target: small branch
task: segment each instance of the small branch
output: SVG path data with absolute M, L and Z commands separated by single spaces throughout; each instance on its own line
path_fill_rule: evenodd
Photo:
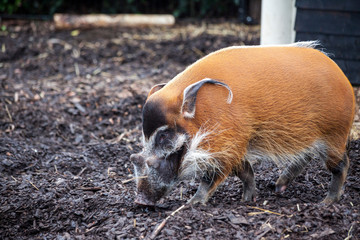
M 157 228 L 153 231 L 149 238 L 150 239 L 154 239 L 160 232 L 164 227 L 168 219 L 173 216 L 182 209 L 186 206 L 185 204 L 183 205 L 174 211 L 159 224 Z
M 285 216 L 284 215 L 279 213 L 264 209 L 258 207 L 248 206 L 247 207 L 263 211 L 263 212 L 277 215 L 281 216 Z M 253 215 L 259 214 L 259 212 L 258 212 L 255 214 Z M 249 213 L 249 215 L 252 215 L 252 213 Z
M 137 177 L 130 178 L 132 179 L 123 180 L 122 183 L 125 184 L 129 182 L 133 181 L 137 179 L 140 179 L 147 178 L 147 176 L 143 176 L 139 177 L 135 178 Z
M 82 176 L 82 174 L 87 168 L 88 167 L 83 167 L 85 168 L 82 168 L 80 172 L 75 176 L 79 177 L 81 174 Z
M 128 132 L 124 132 L 122 133 L 118 136 L 115 138 L 108 140 L 106 141 L 113 144 L 118 143 L 122 140 L 127 133 Z
M 14 122 L 13 121 L 10 111 L 9 113 L 9 110 L 6 104 L 5 105 L 5 109 L 8 115 L 10 122 Z
M 103 218 L 99 219 L 88 225 L 86 230 L 84 231 L 87 233 L 95 229 L 95 227 L 101 224 L 106 221 L 109 217 L 109 216 L 107 213 Z
M 85 232 L 86 233 L 87 233 L 95 229 L 95 227 L 91 227 L 93 228 L 86 229 Z
M 202 51 L 195 47 L 192 48 L 192 49 L 199 57 L 203 57 L 205 55 Z
M 183 187 L 181 185 L 180 190 L 180 200 L 184 199 L 183 198 Z
M 262 214 L 266 213 L 262 211 L 260 212 L 252 212 L 248 213 L 248 216 L 253 216 L 261 214 Z
M 349 240 L 353 237 L 352 236 L 353 225 L 352 224 L 348 232 L 347 237 L 343 240 Z
M 79 77 L 80 75 L 79 67 L 77 63 L 75 63 L 74 66 L 76 76 Z
M 39 189 L 40 188 L 36 187 L 36 185 L 34 185 L 31 181 L 27 180 L 35 189 L 39 191 Z
M 91 136 L 96 139 L 100 139 L 93 133 L 90 133 Z

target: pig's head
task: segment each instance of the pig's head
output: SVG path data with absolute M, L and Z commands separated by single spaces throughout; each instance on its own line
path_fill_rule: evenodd
M 183 167 L 182 165 L 183 159 L 189 150 L 192 138 L 188 132 L 181 125 L 178 120 L 187 118 L 188 122 L 195 117 L 195 106 L 196 96 L 198 91 L 204 83 L 209 83 L 221 85 L 227 87 L 230 92 L 230 98 L 233 95 L 227 85 L 221 83 L 211 79 L 205 79 L 189 86 L 185 89 L 181 98 L 176 96 L 169 101 L 168 91 L 164 91 L 160 94 L 151 95 L 161 89 L 166 84 L 157 85 L 152 88 L 143 109 L 142 123 L 143 133 L 143 149 L 140 153 L 131 155 L 130 159 L 134 166 L 134 170 L 137 187 L 137 195 L 135 203 L 149 206 L 154 205 L 158 200 L 169 192 L 182 174 Z
M 138 194 L 135 203 L 143 205 L 152 205 L 172 189 L 178 178 L 178 173 L 182 158 L 186 150 L 187 135 L 178 127 L 167 125 L 163 120 L 162 112 L 158 109 L 154 109 L 155 104 L 151 102 L 147 102 L 144 107 L 143 114 L 143 151 L 137 154 L 133 154 L 130 158 L 134 166 L 135 178 L 136 178 Z

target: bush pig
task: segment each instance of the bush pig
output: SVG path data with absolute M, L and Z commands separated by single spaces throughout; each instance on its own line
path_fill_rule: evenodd
M 243 184 L 242 201 L 255 200 L 255 183 L 252 162 L 260 160 L 270 160 L 284 168 L 276 183 L 276 191 L 282 192 L 303 169 L 310 159 L 322 160 L 332 176 L 327 195 L 322 203 L 329 204 L 339 201 L 349 165 L 349 160 L 346 154 L 347 139 L 352 125 L 355 109 L 355 100 L 352 87 L 345 75 L 335 63 L 321 51 L 315 49 L 317 42 L 311 41 L 279 46 L 228 47 L 212 53 L 195 62 L 167 83 L 154 86 L 149 93 L 142 112 L 143 149 L 140 153 L 131 155 L 137 186 L 136 204 L 153 205 L 163 196 L 180 180 L 189 177 L 196 177 L 201 180 L 197 192 L 188 202 L 193 203 L 206 203 L 219 185 L 232 173 L 239 177 Z

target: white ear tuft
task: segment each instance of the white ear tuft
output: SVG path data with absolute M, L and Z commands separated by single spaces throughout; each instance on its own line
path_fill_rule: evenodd
M 190 118 L 191 119 L 195 117 L 195 107 L 191 113 L 186 111 L 183 112 L 184 118 Z

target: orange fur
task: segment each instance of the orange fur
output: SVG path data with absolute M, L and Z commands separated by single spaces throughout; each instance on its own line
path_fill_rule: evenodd
M 205 121 L 211 125 L 218 124 L 223 129 L 232 129 L 223 133 L 239 138 L 247 143 L 257 130 L 267 135 L 267 131 L 275 129 L 284 129 L 285 133 L 278 132 L 273 136 L 282 141 L 297 137 L 299 142 L 303 142 L 304 146 L 290 146 L 294 150 L 299 150 L 321 136 L 330 138 L 335 129 L 340 138 L 346 139 L 353 120 L 355 101 L 352 88 L 348 80 L 336 64 L 321 52 L 313 49 L 290 47 L 251 47 L 247 48 L 226 48 L 211 54 L 201 59 L 179 74 L 154 96 L 161 99 L 166 103 L 169 115 L 167 118 L 169 123 L 176 122 L 194 134 Z M 182 92 L 189 85 L 204 78 L 213 78 L 228 84 L 233 91 L 234 99 L 231 105 L 226 104 L 227 90 L 217 86 L 205 86 L 199 92 L 196 105 L 196 116 L 194 120 L 183 119 L 179 111 L 182 100 Z M 344 149 L 345 143 L 339 148 Z M 288 128 L 293 132 L 286 131 Z

